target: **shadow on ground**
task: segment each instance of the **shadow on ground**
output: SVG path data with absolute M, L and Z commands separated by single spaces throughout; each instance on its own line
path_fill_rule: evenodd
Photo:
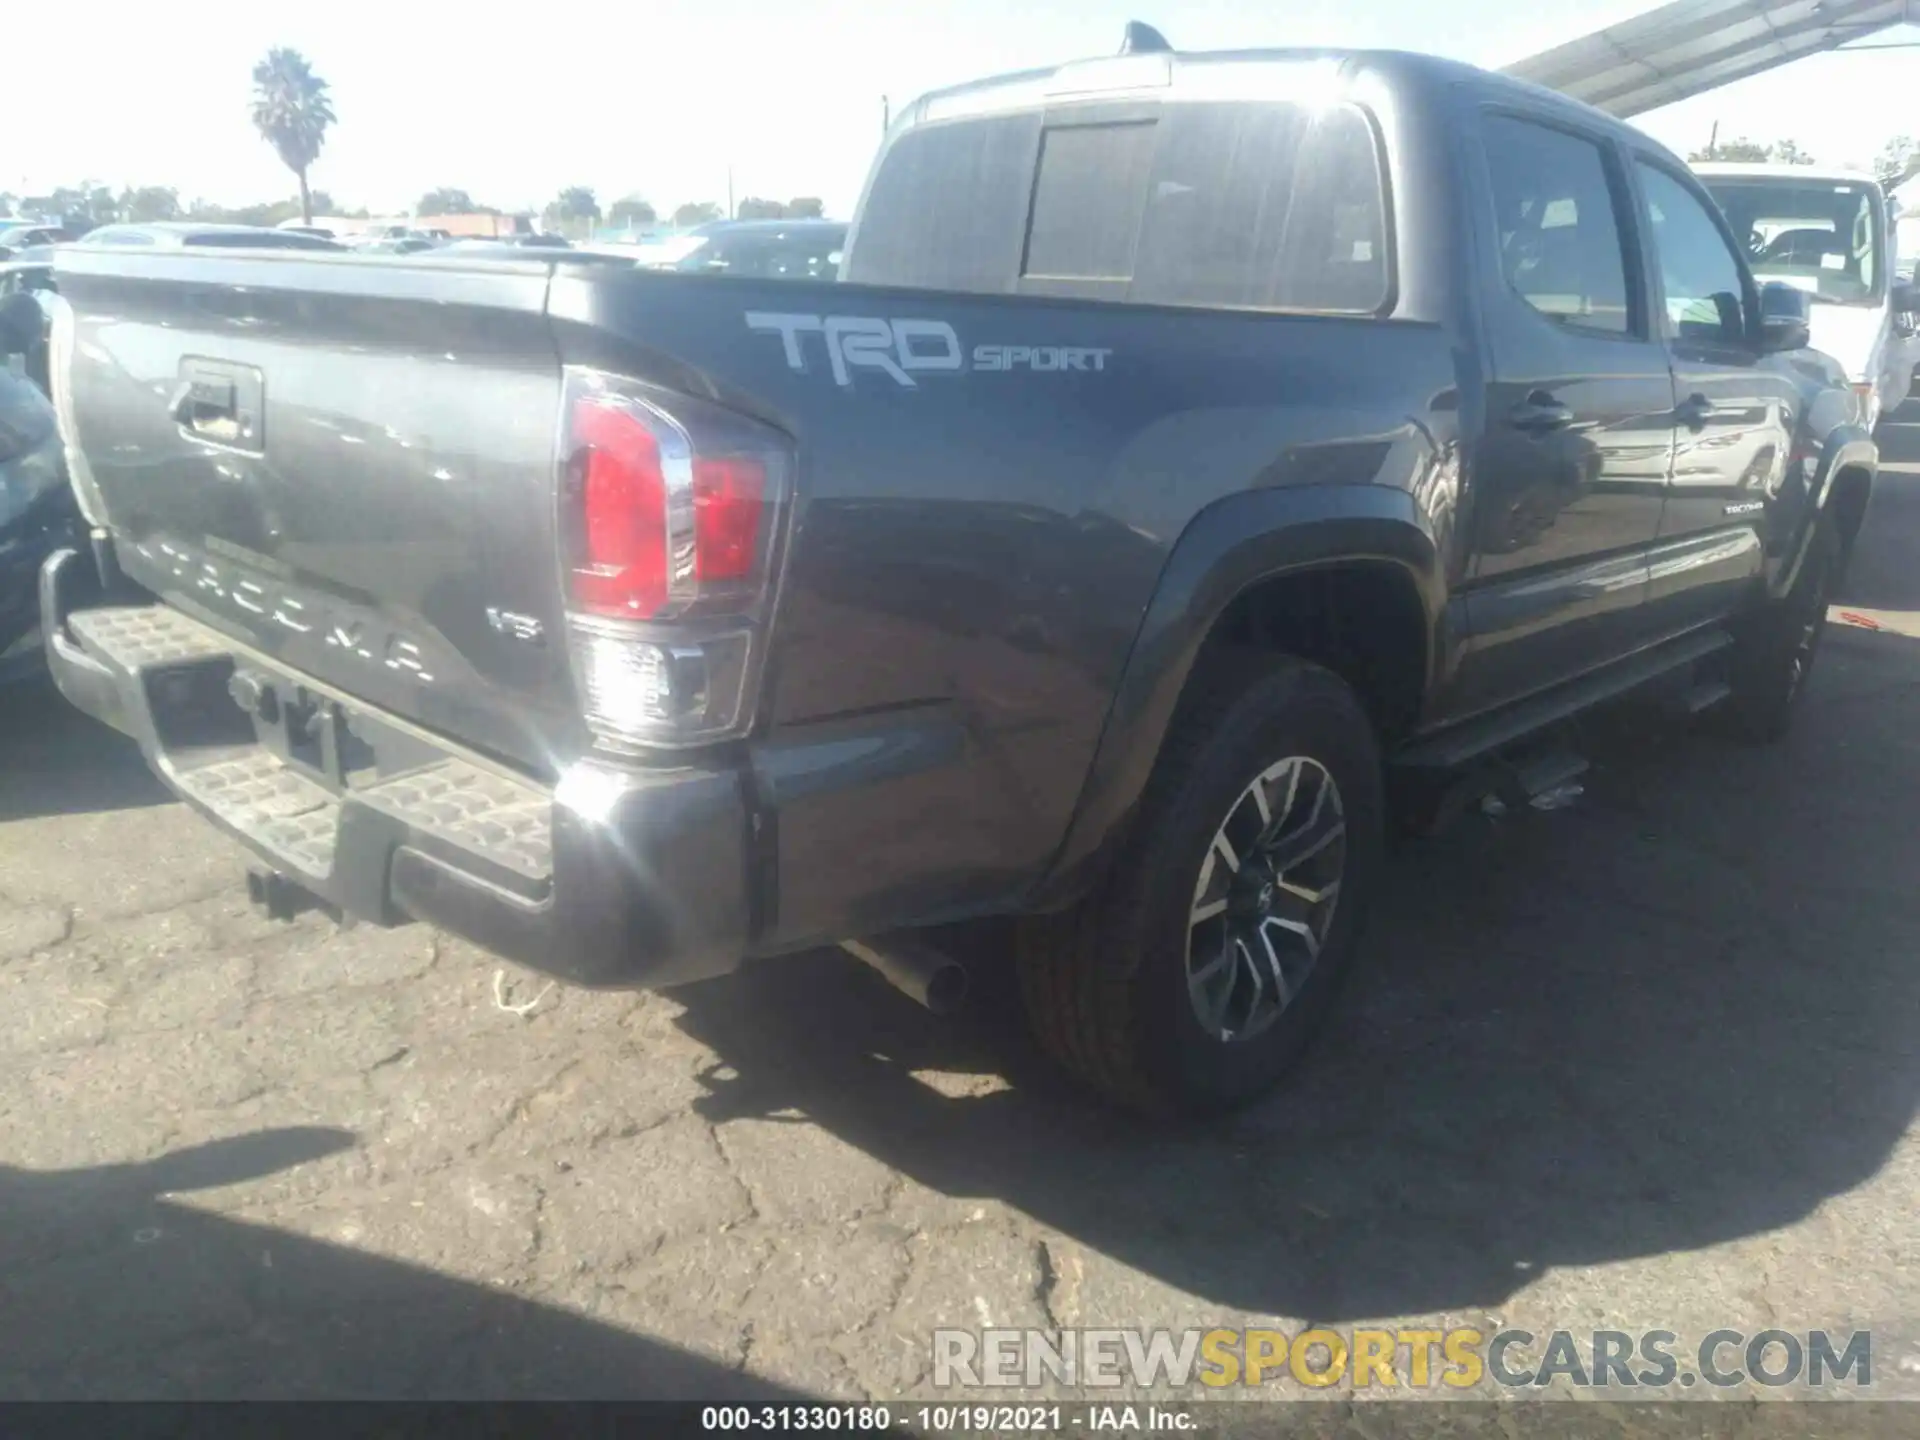
M 51 814 L 78 814 L 166 803 L 173 798 L 148 768 L 134 743 L 69 705 L 44 675 L 0 688 L 0 823 Z
M 1491 821 L 1479 816 L 1396 860 L 1363 966 L 1321 1045 L 1282 1093 L 1247 1114 L 1204 1128 L 1149 1127 L 1092 1107 L 1059 1085 L 1020 1039 L 995 937 L 974 936 L 985 993 L 971 1020 L 935 1020 L 843 956 L 816 953 L 681 993 L 681 1026 L 719 1055 L 696 1107 L 708 1120 L 799 1117 L 942 1194 L 1003 1200 L 1062 1235 L 1214 1305 L 1333 1322 L 1497 1307 L 1545 1269 L 1597 1265 L 1768 1233 L 1873 1176 L 1912 1125 L 1920 1084 L 1920 895 L 1912 814 L 1920 780 L 1920 641 L 1890 632 L 1833 631 L 1796 733 L 1781 747 L 1752 751 L 1625 710 L 1591 726 L 1589 792 L 1570 810 Z M 343 1131 L 280 1131 L 143 1165 L 48 1173 L 0 1169 L 0 1396 L 743 1396 L 754 1382 L 683 1352 L 510 1294 L 197 1210 L 167 1196 L 271 1173 L 354 1143 Z M 134 752 L 45 696 L 45 711 L 0 706 L 6 750 L 0 817 L 163 799 Z M 1882 487 L 1853 580 L 1858 603 L 1899 609 L 1920 519 L 1920 476 Z
M 1912 806 L 1920 785 L 1920 640 L 1833 627 L 1796 732 L 1779 747 L 1749 749 L 1627 709 L 1588 724 L 1589 791 L 1573 809 L 1493 821 L 1478 815 L 1397 860 L 1359 972 L 1328 1035 L 1282 1094 L 1255 1110 L 1209 1128 L 1152 1128 L 1110 1116 L 1061 1091 L 1001 1016 L 1012 1012 L 996 943 L 981 939 L 977 956 L 1000 989 L 963 1025 L 926 1016 L 856 964 L 829 953 L 765 965 L 736 980 L 682 991 L 683 1026 L 725 1060 L 698 1107 L 711 1120 L 794 1112 L 946 1195 L 999 1198 L 1068 1237 L 1213 1304 L 1328 1321 L 1494 1308 L 1544 1271 L 1695 1248 L 1784 1227 L 1876 1173 L 1909 1128 L 1920 1092 L 1920 909 Z M 1913 566 L 1883 552 L 1920 528 L 1882 525 L 1863 583 Z M 1891 503 L 1920 505 L 1920 477 Z
M 250 1181 L 354 1145 L 353 1134 L 323 1127 L 264 1132 L 182 1151 L 149 1163 L 44 1173 L 0 1167 L 0 1396 L 8 1400 L 61 1398 L 386 1399 L 602 1398 L 732 1400 L 805 1398 L 657 1342 L 497 1290 L 201 1211 L 168 1198 L 177 1193 Z

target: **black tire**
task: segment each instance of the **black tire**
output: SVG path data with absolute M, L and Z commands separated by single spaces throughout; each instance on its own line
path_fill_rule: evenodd
M 1736 738 L 1752 743 L 1771 743 L 1785 736 L 1805 691 L 1826 625 L 1828 603 L 1842 565 L 1843 544 L 1832 517 L 1823 514 L 1818 520 L 1792 591 L 1752 615 L 1737 635 L 1728 670 L 1732 694 L 1720 709 L 1724 728 Z
M 1024 921 L 1015 949 L 1025 1007 L 1038 1042 L 1071 1074 L 1109 1099 L 1155 1114 L 1217 1112 L 1245 1104 L 1273 1087 L 1318 1031 L 1351 963 L 1382 869 L 1386 810 L 1379 752 L 1369 718 L 1348 685 L 1327 670 L 1301 660 L 1264 657 L 1214 666 L 1190 686 L 1119 856 L 1092 892 L 1068 913 Z M 1277 763 L 1297 759 L 1302 781 L 1283 797 L 1310 803 L 1304 787 L 1330 776 L 1336 817 L 1342 818 L 1337 895 L 1325 909 L 1306 907 L 1325 930 L 1286 1002 L 1258 1033 L 1226 1041 L 1207 1031 L 1189 991 L 1189 946 L 1202 905 L 1198 888 L 1221 831 L 1251 802 L 1263 823 L 1277 803 L 1264 788 L 1254 801 L 1252 783 L 1279 769 L 1271 785 L 1281 788 L 1292 771 Z M 1232 969 L 1217 1020 L 1246 989 L 1227 939 L 1213 957 Z M 1216 874 L 1228 886 L 1259 886 L 1253 865 Z M 1301 809 L 1272 819 L 1276 831 Z M 1270 966 L 1284 980 L 1287 966 L 1275 959 Z M 1254 844 L 1246 855 L 1271 854 Z

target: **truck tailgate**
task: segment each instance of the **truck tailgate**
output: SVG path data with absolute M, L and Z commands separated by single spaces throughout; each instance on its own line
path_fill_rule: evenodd
M 549 271 L 545 263 L 446 266 L 425 300 L 405 261 L 303 256 L 79 252 L 61 258 L 59 283 L 77 318 L 68 375 L 74 428 L 128 576 L 184 610 L 294 668 L 535 773 L 551 773 L 550 756 L 579 746 L 561 623 L 553 480 L 561 374 L 544 315 Z

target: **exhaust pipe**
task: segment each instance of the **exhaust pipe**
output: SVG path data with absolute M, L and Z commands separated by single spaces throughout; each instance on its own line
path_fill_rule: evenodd
M 950 1014 L 965 1001 L 970 983 L 966 967 L 921 941 L 904 935 L 869 942 L 843 941 L 842 948 L 867 965 L 898 990 L 935 1014 Z

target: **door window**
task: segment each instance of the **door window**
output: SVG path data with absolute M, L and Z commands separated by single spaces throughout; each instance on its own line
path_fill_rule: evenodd
M 1498 242 L 1503 274 L 1515 292 L 1535 311 L 1564 326 L 1624 335 L 1632 329 L 1621 227 L 1603 153 L 1597 143 L 1566 132 L 1516 118 L 1494 115 L 1486 117 L 1484 136 L 1496 212 Z
M 1664 169 L 1643 161 L 1636 163 L 1647 206 L 1649 231 L 1665 298 L 1666 332 L 1669 338 L 1715 344 L 1739 344 L 1748 335 L 1745 282 L 1734 251 L 1705 205 L 1694 193 Z

